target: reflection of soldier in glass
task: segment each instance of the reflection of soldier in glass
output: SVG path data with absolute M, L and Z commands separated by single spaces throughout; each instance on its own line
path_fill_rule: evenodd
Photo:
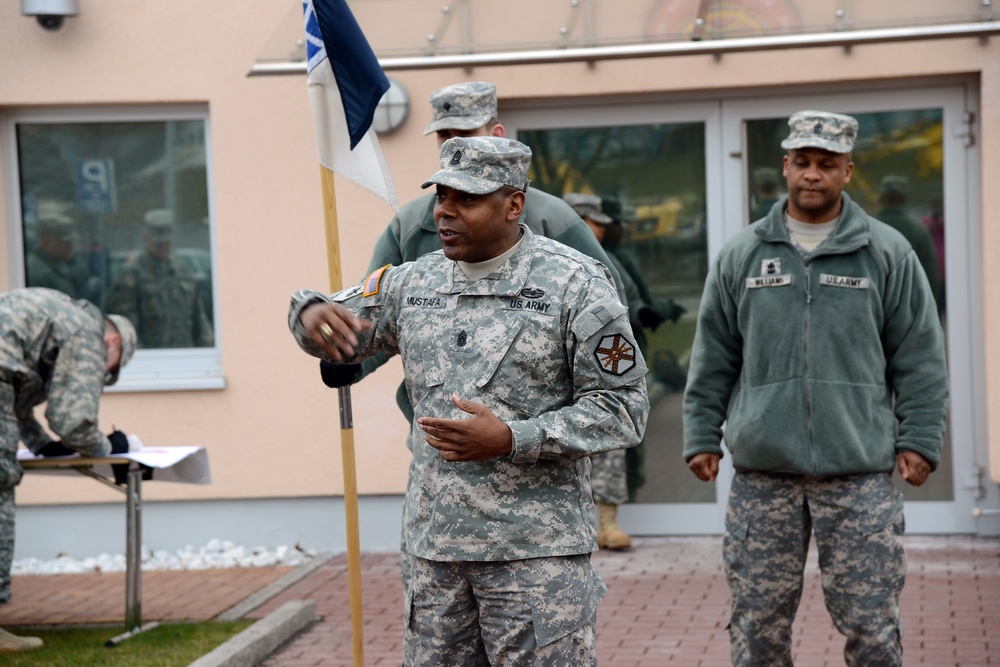
M 753 200 L 751 221 L 756 220 L 765 216 L 781 196 L 779 172 L 776 168 L 768 167 L 759 167 L 753 171 Z
M 26 260 L 26 282 L 29 287 L 44 287 L 57 290 L 76 298 L 83 298 L 83 285 L 72 261 L 79 238 L 73 220 L 65 216 L 53 215 L 39 220 L 37 224 L 37 239 L 35 249 L 28 254 Z
M 145 249 L 129 259 L 115 275 L 108 296 L 108 309 L 124 315 L 136 324 L 140 348 L 172 348 L 209 347 L 214 344 L 213 332 L 191 270 L 180 260 L 172 255 L 174 224 L 174 214 L 165 208 L 148 211 L 145 217 Z
M 931 236 L 938 263 L 939 290 L 937 302 L 940 314 L 945 312 L 945 297 L 946 293 L 945 284 L 946 279 L 945 262 L 945 234 L 943 214 L 943 198 L 939 195 L 932 198 L 928 212 L 921 221 Z
M 929 282 L 940 312 L 941 299 L 940 295 L 941 287 L 937 254 L 932 236 L 926 227 L 909 214 L 905 209 L 908 186 L 908 179 L 903 176 L 890 174 L 883 178 L 880 185 L 880 203 L 882 207 L 874 217 L 899 231 L 907 240 L 913 248 Z
M 621 247 L 622 222 L 608 215 L 603 209 L 601 197 L 593 194 L 567 193 L 564 198 L 589 227 L 621 277 L 629 313 L 629 320 L 641 353 L 647 354 L 648 342 L 643 328 L 655 329 L 668 318 L 674 321 L 685 311 L 670 300 L 654 300 L 644 277 L 638 269 L 638 262 Z M 611 549 L 621 549 L 631 546 L 631 539 L 617 523 L 617 507 L 628 500 L 630 495 L 643 485 L 645 480 L 642 468 L 644 443 L 638 445 L 628 450 L 615 450 L 592 457 L 592 489 L 600 520 L 598 538 L 599 546 Z

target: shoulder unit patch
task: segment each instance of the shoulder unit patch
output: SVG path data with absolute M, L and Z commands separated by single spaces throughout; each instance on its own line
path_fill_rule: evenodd
M 621 334 L 604 335 L 597 344 L 594 354 L 602 370 L 617 376 L 622 375 L 636 366 L 636 353 L 634 344 Z

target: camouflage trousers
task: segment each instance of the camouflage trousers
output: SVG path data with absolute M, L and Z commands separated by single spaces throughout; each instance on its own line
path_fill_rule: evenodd
M 0 382 L 0 604 L 7 602 L 11 594 L 11 569 L 14 549 L 15 529 L 15 488 L 24 473 L 16 459 L 16 455 L 19 439 L 18 423 L 14 411 L 14 394 L 12 386 L 5 382 Z
M 628 493 L 626 459 L 627 450 L 618 449 L 591 456 L 591 483 L 592 491 L 595 501 L 613 505 L 620 505 L 626 503 L 628 499 Z
M 596 608 L 608 589 L 591 564 L 589 554 L 562 557 L 550 557 L 498 562 L 436 562 L 413 556 L 409 557 L 411 570 L 406 595 L 403 667 L 518 667 L 596 667 Z
M 825 477 L 738 471 L 732 485 L 726 516 L 726 530 L 723 546 L 726 573 L 733 600 L 730 626 L 732 663 L 736 667 L 791 667 L 791 628 L 801 596 L 805 563 L 811 536 L 815 535 L 825 604 L 839 632 L 846 636 L 844 659 L 848 667 L 885 667 L 902 665 L 900 598 L 907 568 L 902 541 L 904 527 L 902 493 L 892 486 L 889 472 Z

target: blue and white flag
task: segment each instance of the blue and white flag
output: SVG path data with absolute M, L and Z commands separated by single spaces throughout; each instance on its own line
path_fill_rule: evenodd
M 396 210 L 398 205 L 390 173 L 379 148 L 375 134 L 370 128 L 376 105 L 390 85 L 345 0 L 303 0 L 307 62 L 307 89 L 311 105 L 321 164 L 381 198 Z

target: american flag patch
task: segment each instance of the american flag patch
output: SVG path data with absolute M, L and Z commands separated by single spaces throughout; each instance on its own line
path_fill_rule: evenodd
M 388 264 L 371 273 L 364 283 L 364 288 L 362 293 L 362 297 L 366 297 L 378 294 L 380 281 L 383 274 L 390 265 Z

